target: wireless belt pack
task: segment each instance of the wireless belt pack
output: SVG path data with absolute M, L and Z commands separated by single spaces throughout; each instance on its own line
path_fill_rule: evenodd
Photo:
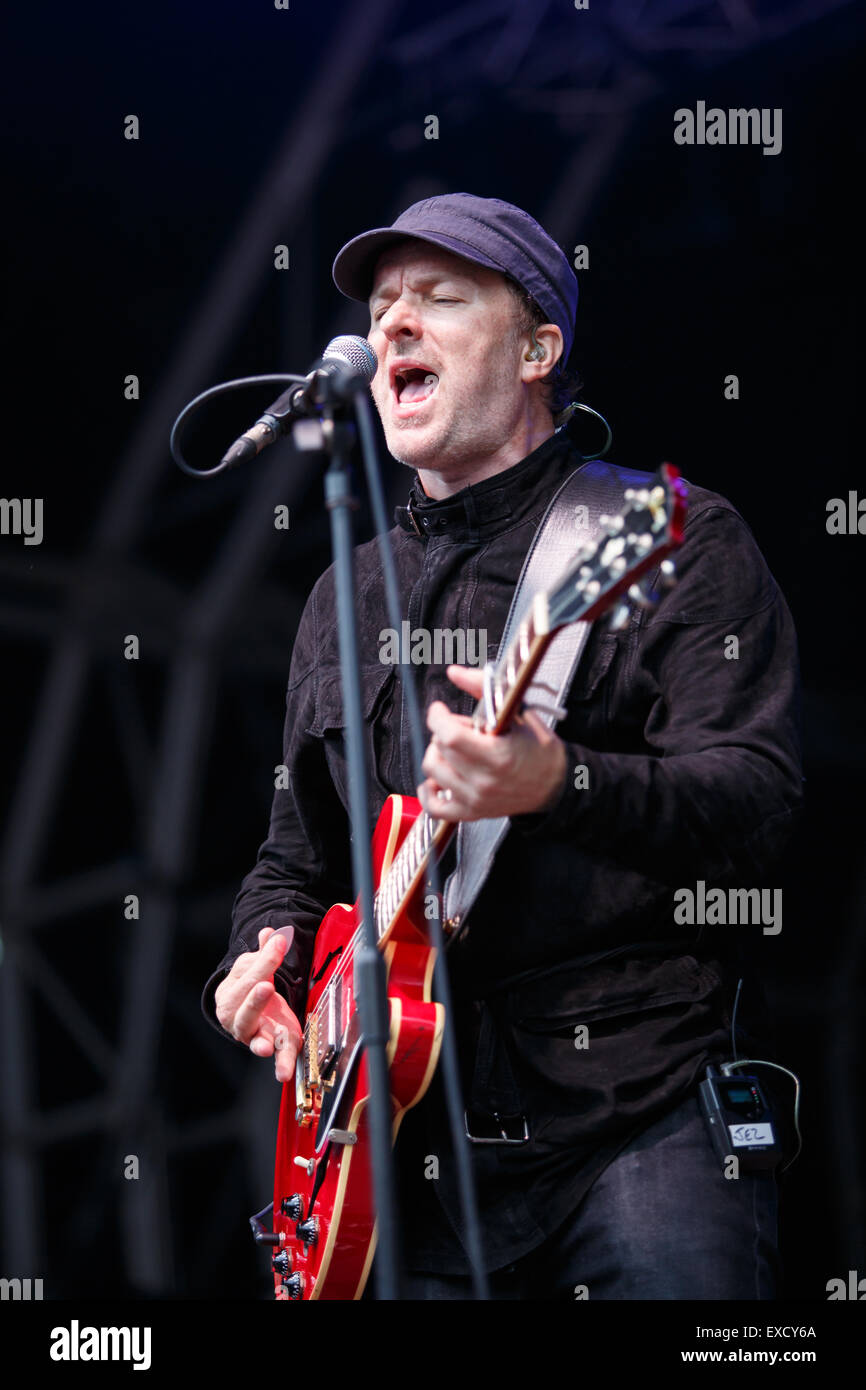
M 710 1064 L 699 1088 L 700 1105 L 716 1153 L 723 1168 L 732 1155 L 737 1157 L 741 1169 L 747 1171 L 774 1169 L 781 1159 L 782 1151 L 776 1136 L 775 1120 L 757 1078 L 751 1075 L 734 1076 L 722 1074 Z

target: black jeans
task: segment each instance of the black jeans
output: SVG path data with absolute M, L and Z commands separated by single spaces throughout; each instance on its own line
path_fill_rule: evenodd
M 773 1173 L 742 1173 L 738 1179 L 726 1179 L 714 1152 L 696 1098 L 690 1097 L 633 1141 L 609 1164 L 569 1219 L 542 1244 L 506 1268 L 490 1275 L 490 1297 L 499 1300 L 763 1300 L 777 1297 L 777 1184 Z M 470 1276 L 409 1272 L 404 1297 L 415 1300 L 468 1299 L 472 1297 Z

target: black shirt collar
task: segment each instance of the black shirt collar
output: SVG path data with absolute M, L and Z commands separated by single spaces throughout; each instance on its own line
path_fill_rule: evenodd
M 478 539 L 501 530 L 503 520 L 515 521 L 530 513 L 536 502 L 584 461 L 565 430 L 555 433 L 517 464 L 477 484 L 470 484 L 448 498 L 439 500 L 431 498 L 423 491 L 416 472 L 407 506 L 395 508 L 395 520 L 401 528 L 426 540 L 430 535 L 447 535 L 453 541 Z

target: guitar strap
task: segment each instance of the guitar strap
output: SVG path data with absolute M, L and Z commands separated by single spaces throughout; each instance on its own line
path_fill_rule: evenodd
M 596 542 L 601 536 L 600 516 L 621 511 L 625 488 L 647 486 L 652 475 L 618 467 L 602 460 L 586 461 L 562 483 L 549 504 L 524 561 L 498 650 L 504 652 L 537 593 L 554 587 L 583 545 Z M 467 916 L 489 874 L 496 853 L 510 826 L 509 817 L 460 823 L 456 840 L 457 864 L 445 884 L 443 896 L 446 935 L 453 941 L 465 934 Z M 588 637 L 592 623 L 576 622 L 563 627 L 552 640 L 523 701 L 550 728 L 562 716 L 564 703 Z M 586 507 L 587 524 L 579 527 L 576 522 L 577 507 Z

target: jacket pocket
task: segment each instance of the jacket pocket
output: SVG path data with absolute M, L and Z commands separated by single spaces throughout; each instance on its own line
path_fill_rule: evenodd
M 554 1033 L 580 1023 L 646 1012 L 672 1004 L 696 1002 L 714 993 L 720 986 L 720 976 L 714 967 L 688 954 L 667 959 L 621 957 L 584 966 L 566 966 L 549 977 L 520 987 L 509 994 L 508 1011 L 511 1022 L 527 1032 L 542 1034 Z
M 598 687 L 607 674 L 619 644 L 617 636 L 609 633 L 603 633 L 596 644 L 590 636 L 569 690 L 568 701 L 587 701 L 593 698 Z
M 361 667 L 361 691 L 365 741 L 364 751 L 371 778 L 369 790 L 371 828 L 389 786 L 388 770 L 393 754 L 393 701 L 397 683 L 396 673 L 392 665 L 378 663 Z M 343 804 L 348 807 L 347 764 L 345 742 L 345 718 L 339 667 L 329 666 L 321 669 L 317 685 L 312 722 L 306 732 L 323 741 L 331 774 Z
M 619 643 L 615 635 L 603 631 L 591 635 L 579 662 L 565 702 L 567 713 L 556 729 L 560 737 L 604 750 L 606 744 L 606 729 L 611 692 L 612 678 L 610 674 Z
M 317 685 L 313 720 L 307 732 L 318 737 L 345 727 L 340 669 L 333 667 L 325 667 L 320 670 Z M 361 667 L 362 703 L 363 718 L 371 722 L 384 704 L 396 678 L 393 666 L 381 663 Z
M 686 955 L 670 959 L 634 959 L 600 962 L 580 973 L 572 968 L 509 995 L 511 1029 L 509 1034 L 518 1086 L 540 1122 L 562 1117 L 563 1128 L 552 1122 L 549 1138 L 558 1134 L 563 1141 L 576 1134 L 636 1122 L 683 1091 L 692 1082 L 702 1059 L 728 1046 L 727 999 L 720 974 L 713 965 Z

